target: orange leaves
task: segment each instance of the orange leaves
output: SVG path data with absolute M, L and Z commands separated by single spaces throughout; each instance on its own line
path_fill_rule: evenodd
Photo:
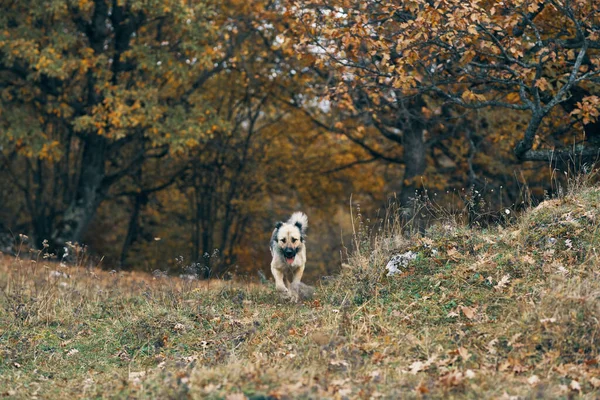
M 571 116 L 576 116 L 581 119 L 584 124 L 594 123 L 600 115 L 600 97 L 593 95 L 584 97 L 582 101 L 577 103 L 577 108 L 571 112 Z
M 538 82 L 535 82 L 534 87 L 536 87 L 542 90 L 543 91 L 545 91 L 551 88 L 551 86 L 547 80 L 543 77 L 541 77 L 541 78 L 536 81 Z

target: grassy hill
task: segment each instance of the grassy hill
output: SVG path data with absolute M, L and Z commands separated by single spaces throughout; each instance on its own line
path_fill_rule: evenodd
M 36 262 L 5 256 L 0 262 L 0 395 L 15 398 L 224 398 L 228 399 L 305 398 L 521 398 L 600 397 L 600 299 L 599 260 L 600 188 L 583 188 L 530 209 L 509 226 L 477 231 L 443 221 L 419 237 L 403 238 L 394 226 L 356 237 L 357 248 L 339 276 L 317 285 L 315 299 L 296 305 L 279 299 L 272 286 L 237 282 L 198 282 L 160 276 L 107 272 L 47 262 L 41 253 Z M 391 256 L 409 251 L 418 254 L 400 274 L 388 277 L 384 268 Z

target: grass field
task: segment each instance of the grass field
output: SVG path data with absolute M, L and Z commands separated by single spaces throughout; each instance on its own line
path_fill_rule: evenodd
M 443 221 L 419 237 L 403 238 L 394 227 L 357 235 L 356 249 L 338 277 L 317 283 L 315 298 L 296 305 L 283 300 L 274 293 L 273 284 L 184 281 L 178 278 L 129 273 L 112 273 L 83 267 L 81 261 L 65 267 L 34 254 L 34 260 L 4 256 L 0 261 L 0 395 L 12 398 L 200 398 L 228 399 L 307 398 L 600 398 L 599 338 L 600 298 L 599 262 L 600 188 L 584 188 L 531 209 L 508 226 L 476 231 Z M 402 273 L 388 278 L 384 268 L 391 255 L 411 250 L 418 255 Z

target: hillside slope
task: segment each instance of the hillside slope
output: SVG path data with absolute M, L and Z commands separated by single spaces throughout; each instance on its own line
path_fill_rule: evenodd
M 2 263 L 0 310 L 0 394 L 16 398 L 57 398 L 66 396 L 86 398 L 132 397 L 141 398 L 399 398 L 486 398 L 600 396 L 599 342 L 600 301 L 599 260 L 600 188 L 587 188 L 532 208 L 510 226 L 480 231 L 443 223 L 410 240 L 397 235 L 392 229 L 367 238 L 356 238 L 359 247 L 339 275 L 318 285 L 315 299 L 297 305 L 278 299 L 271 286 L 240 282 L 216 283 L 187 282 L 174 278 L 110 273 L 77 267 L 61 267 L 39 258 L 36 263 L 5 257 Z M 399 274 L 388 277 L 384 268 L 391 256 L 411 251 L 417 255 Z

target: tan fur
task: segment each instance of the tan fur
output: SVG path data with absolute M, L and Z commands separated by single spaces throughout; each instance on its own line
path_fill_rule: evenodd
M 304 229 L 306 229 L 307 220 L 305 215 L 300 213 L 295 213 L 290 220 L 274 231 L 273 238 L 273 243 L 271 243 L 271 251 L 273 258 L 271 264 L 271 270 L 275 280 L 276 289 L 285 296 L 297 301 L 302 298 L 311 296 L 305 295 L 311 290 L 299 290 L 307 286 L 301 283 L 301 279 L 305 268 L 306 258 L 306 244 L 304 240 L 302 231 L 294 224 L 298 218 L 304 225 Z M 295 256 L 292 264 L 288 264 L 280 252 L 287 248 L 291 248 L 295 250 Z

